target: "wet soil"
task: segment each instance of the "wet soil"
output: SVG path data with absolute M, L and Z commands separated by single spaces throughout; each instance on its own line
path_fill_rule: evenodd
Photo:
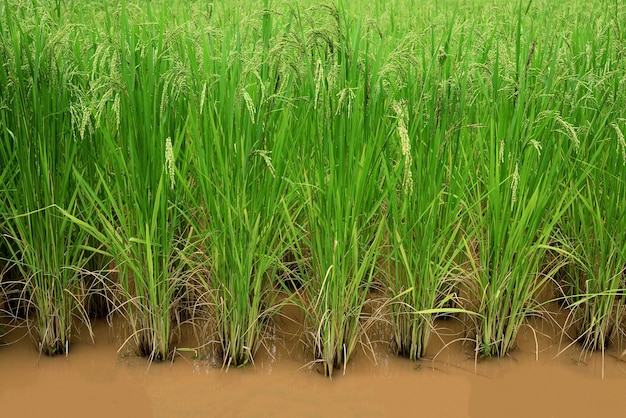
M 532 320 L 518 338 L 518 348 L 505 358 L 476 361 L 471 343 L 463 343 L 460 322 L 454 319 L 437 320 L 437 336 L 432 337 L 425 360 L 413 362 L 394 356 L 389 345 L 374 340 L 386 332 L 383 326 L 372 331 L 370 348 L 360 349 L 346 368 L 345 375 L 337 372 L 331 381 L 315 371 L 313 365 L 304 366 L 309 359 L 301 339 L 301 326 L 290 319 L 289 309 L 285 317 L 277 318 L 277 330 L 257 355 L 255 364 L 243 368 L 223 370 L 217 358 L 209 352 L 197 359 L 192 351 L 180 351 L 174 362 L 146 364 L 146 360 L 125 352 L 116 353 L 124 338 L 103 321 L 94 323 L 95 345 L 85 334 L 77 336 L 68 357 L 40 357 L 29 338 L 18 339 L 19 331 L 3 338 L 12 344 L 0 347 L 0 416 L 13 417 L 375 417 L 588 417 L 609 414 L 620 416 L 625 412 L 620 400 L 626 386 L 626 362 L 620 361 L 618 347 L 601 354 L 583 355 L 576 344 L 566 348 L 569 344 L 554 327 L 541 320 Z

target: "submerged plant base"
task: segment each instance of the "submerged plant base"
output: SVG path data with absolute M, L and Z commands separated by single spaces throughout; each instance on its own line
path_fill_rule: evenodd
M 155 352 L 148 344 L 144 344 L 138 347 L 138 351 L 141 356 L 147 358 L 151 361 L 159 361 L 172 360 L 175 354 L 172 352 L 168 354 L 161 352 Z
M 428 336 L 418 337 L 420 341 L 416 343 L 409 338 L 401 341 L 394 340 L 394 345 L 396 353 L 401 357 L 405 357 L 411 360 L 419 360 L 424 355 L 424 351 L 428 340 Z M 423 343 L 425 339 L 426 343 Z
M 61 328 L 60 324 L 58 324 L 58 318 L 40 318 L 36 321 L 45 321 L 44 330 L 43 332 L 35 327 L 35 323 L 30 326 L 34 328 L 30 331 L 34 338 L 39 352 L 47 356 L 53 356 L 63 354 L 67 355 L 69 352 L 71 334 L 68 330 Z
M 595 322 L 592 318 L 585 318 L 585 320 L 580 327 L 578 340 L 584 350 L 595 351 L 604 351 L 611 345 L 617 326 L 614 319 L 610 317 L 608 317 Z
M 66 339 L 65 342 L 61 341 L 54 343 L 46 343 L 46 344 L 39 342 L 38 347 L 39 351 L 43 354 L 50 357 L 63 354 L 67 355 L 69 352 L 69 343 Z
M 324 355 L 324 347 L 315 347 L 316 358 L 315 363 L 315 368 L 318 373 L 322 374 L 327 377 L 332 378 L 334 370 L 340 370 L 345 369 L 346 365 L 346 356 L 345 351 L 342 351 L 342 354 L 338 355 L 334 354 L 330 356 Z M 332 360 L 328 359 L 332 357 Z
M 137 354 L 148 359 L 150 361 L 167 361 L 172 360 L 174 355 L 173 344 L 174 336 L 171 331 L 167 331 L 165 335 L 161 334 L 158 330 L 150 329 L 150 325 L 141 327 L 142 326 L 134 325 L 137 328 L 129 330 L 134 333 L 128 338 L 126 342 L 130 340 L 134 343 L 137 351 Z

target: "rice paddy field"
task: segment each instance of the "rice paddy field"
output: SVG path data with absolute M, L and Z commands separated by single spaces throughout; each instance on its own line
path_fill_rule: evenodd
M 382 344 L 414 365 L 424 358 L 441 321 L 454 321 L 462 345 L 476 363 L 488 358 L 505 358 L 520 348 L 520 332 L 530 330 L 538 342 L 547 323 L 562 347 L 577 346 L 585 356 L 623 348 L 626 275 L 626 7 L 621 1 L 375 0 L 330 2 L 265 0 L 205 1 L 71 0 L 0 0 L 0 292 L 2 331 L 7 342 L 22 334 L 43 357 L 61 354 L 71 359 L 77 335 L 89 337 L 101 317 L 115 326 L 117 351 L 147 358 L 146 363 L 212 356 L 223 370 L 254 367 L 256 357 L 284 330 L 287 310 L 300 326 L 301 365 L 330 378 L 349 374 L 352 358 Z

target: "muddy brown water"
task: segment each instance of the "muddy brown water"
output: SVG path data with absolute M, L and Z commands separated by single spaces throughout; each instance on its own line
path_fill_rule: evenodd
M 387 344 L 373 342 L 373 349 L 360 349 L 351 360 L 344 375 L 338 371 L 331 381 L 305 365 L 307 358 L 295 325 L 283 317 L 276 320 L 282 330 L 259 351 L 254 365 L 243 368 L 222 370 L 215 358 L 194 359 L 193 352 L 182 351 L 173 363 L 154 363 L 148 367 L 145 360 L 132 355 L 116 353 L 124 337 L 104 322 L 95 322 L 95 345 L 85 335 L 77 336 L 68 357 L 40 357 L 28 337 L 0 348 L 0 417 L 415 417 L 594 417 L 603 415 L 626 416 L 622 396 L 626 387 L 626 362 L 620 361 L 617 348 L 584 357 L 576 345 L 565 349 L 569 342 L 561 340 L 554 328 L 536 320 L 523 330 L 518 340 L 519 347 L 505 358 L 476 362 L 470 344 L 462 344 L 459 321 L 449 319 L 437 321 L 438 336 L 432 338 L 425 361 L 413 362 L 394 356 Z M 17 339 L 19 333 L 14 333 L 3 340 Z

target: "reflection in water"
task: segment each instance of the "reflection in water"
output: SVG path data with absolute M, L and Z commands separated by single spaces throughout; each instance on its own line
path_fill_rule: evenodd
M 372 328 L 370 348 L 360 350 L 349 364 L 345 376 L 339 374 L 331 381 L 315 372 L 313 367 L 303 367 L 309 357 L 300 338 L 302 331 L 300 324 L 287 316 L 278 319 L 276 327 L 256 357 L 255 364 L 244 368 L 222 370 L 218 350 L 208 348 L 201 358 L 196 358 L 193 352 L 181 351 L 174 363 L 152 364 L 148 369 L 144 359 L 116 354 L 121 338 L 102 322 L 95 325 L 96 344 L 92 345 L 85 336 L 74 343 L 69 357 L 40 358 L 28 338 L 0 349 L 0 416 L 83 417 L 293 417 L 378 417 L 415 416 L 460 417 L 597 416 L 603 412 L 622 411 L 621 398 L 626 380 L 626 364 L 618 360 L 613 351 L 606 352 L 602 380 L 602 355 L 582 356 L 575 345 L 559 354 L 559 341 L 551 327 L 536 321 L 519 336 L 518 349 L 505 358 L 475 362 L 471 344 L 463 344 L 460 324 L 454 320 L 437 321 L 438 337 L 433 337 L 426 355 L 431 359 L 415 363 L 396 357 L 384 341 L 386 331 L 384 327 Z

